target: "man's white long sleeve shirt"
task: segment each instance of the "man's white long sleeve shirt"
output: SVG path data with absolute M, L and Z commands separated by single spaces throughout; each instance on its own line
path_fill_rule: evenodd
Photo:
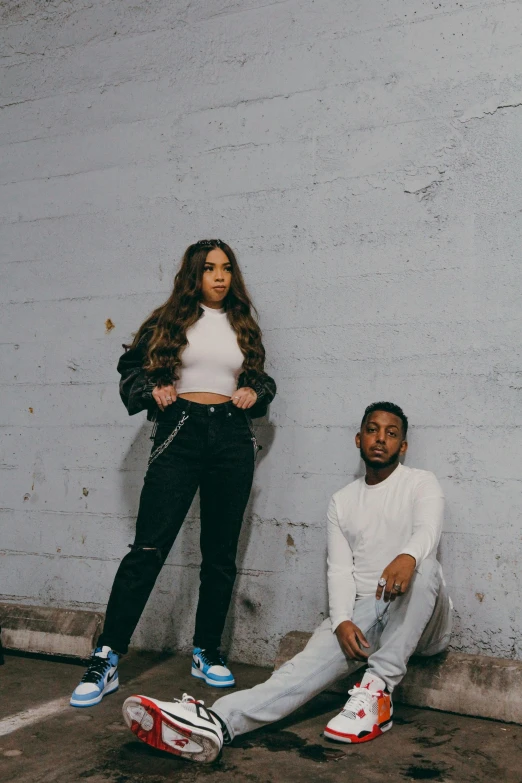
M 388 478 L 376 485 L 367 485 L 364 477 L 357 479 L 333 495 L 328 508 L 328 586 L 330 613 L 333 631 L 343 621 L 352 619 L 355 602 L 358 598 L 375 594 L 378 580 L 386 566 L 400 553 L 409 554 L 415 558 L 417 567 L 428 557 L 435 558 L 443 524 L 444 498 L 441 486 L 433 473 L 404 466 L 400 464 Z

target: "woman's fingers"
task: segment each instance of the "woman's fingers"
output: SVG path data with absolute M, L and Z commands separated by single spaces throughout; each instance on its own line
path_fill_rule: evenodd
M 172 404 L 176 400 L 177 396 L 176 388 L 172 384 L 167 386 L 161 387 L 160 391 L 164 400 L 164 404 Z
M 245 388 L 238 389 L 232 397 L 232 401 L 234 405 L 240 409 L 245 410 L 252 407 L 255 403 L 257 399 L 257 395 L 256 392 L 248 387 L 243 387 Z
M 152 395 L 161 411 L 162 411 L 177 399 L 177 393 L 176 388 L 172 385 L 159 387 L 157 385 L 153 390 Z
M 163 411 L 164 409 L 160 393 L 159 392 L 159 388 L 155 387 L 152 392 L 152 396 L 153 398 L 156 402 L 160 410 Z

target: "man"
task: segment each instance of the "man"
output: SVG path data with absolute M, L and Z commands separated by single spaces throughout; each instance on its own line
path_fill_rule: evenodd
M 444 497 L 439 483 L 431 472 L 406 467 L 398 461 L 406 454 L 408 421 L 400 407 L 387 401 L 368 405 L 355 441 L 366 467 L 366 474 L 333 495 L 328 510 L 328 586 L 330 615 L 315 632 L 304 650 L 274 673 L 265 683 L 222 697 L 209 709 L 187 695 L 173 702 L 163 702 L 143 696 L 131 696 L 122 707 L 127 726 L 142 740 L 153 747 L 196 761 L 213 761 L 223 746 L 239 735 L 285 717 L 341 677 L 367 664 L 362 680 L 349 693 L 350 697 L 342 711 L 326 725 L 324 736 L 347 744 L 372 740 L 392 727 L 392 692 L 404 676 L 411 653 L 431 655 L 442 651 L 449 643 L 452 609 L 436 554 L 443 521 Z

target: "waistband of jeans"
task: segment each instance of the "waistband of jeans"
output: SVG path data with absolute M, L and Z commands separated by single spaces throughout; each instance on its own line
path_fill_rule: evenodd
M 163 413 L 158 413 L 157 421 L 169 421 L 182 415 L 186 415 L 191 417 L 206 418 L 222 417 L 230 415 L 244 413 L 230 401 L 214 404 L 204 404 L 198 403 L 181 398 L 177 398 Z

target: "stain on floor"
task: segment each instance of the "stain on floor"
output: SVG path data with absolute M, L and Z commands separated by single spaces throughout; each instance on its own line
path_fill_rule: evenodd
M 298 735 L 287 730 L 272 732 L 261 730 L 234 740 L 232 747 L 244 749 L 263 748 L 272 753 L 284 751 L 296 751 L 300 758 L 316 762 L 336 761 L 345 756 L 345 752 L 340 749 L 335 749 L 315 743 L 310 743 Z
M 0 738 L 0 778 L 3 783 L 172 783 L 296 783 L 333 783 L 356 780 L 366 783 L 404 783 L 408 781 L 438 781 L 444 783 L 522 783 L 522 726 L 518 726 L 395 705 L 394 728 L 375 741 L 350 746 L 327 742 L 322 734 L 325 724 L 343 707 L 345 696 L 331 693 L 322 694 L 280 723 L 237 738 L 212 765 L 194 764 L 148 747 L 128 731 L 121 717 L 121 704 L 131 693 L 143 693 L 166 701 L 187 691 L 210 706 L 223 694 L 191 679 L 189 657 L 130 653 L 120 664 L 120 690 L 104 699 L 99 706 L 82 710 L 67 708 L 50 718 Z M 55 660 L 38 660 L 8 655 L 2 673 L 0 711 L 5 717 L 70 693 L 81 675 L 81 666 Z M 239 687 L 252 687 L 271 674 L 265 669 L 235 664 L 234 669 Z

